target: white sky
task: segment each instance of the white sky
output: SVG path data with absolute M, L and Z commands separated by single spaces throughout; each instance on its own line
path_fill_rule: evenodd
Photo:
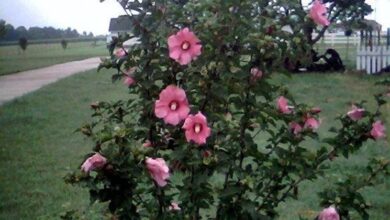
M 377 20 L 383 26 L 382 30 L 387 30 L 385 29 L 390 28 L 390 15 L 388 14 L 390 11 L 390 0 L 367 0 L 368 3 L 373 7 L 374 11 L 371 15 L 367 16 L 367 18 Z
M 107 0 L 101 4 L 99 0 L 0 0 L 0 19 L 4 19 L 8 23 L 12 24 L 14 27 L 21 26 L 29 27 L 34 26 L 51 26 L 64 29 L 68 27 L 77 29 L 80 34 L 84 31 L 93 32 L 95 35 L 108 33 L 109 19 L 125 13 L 116 0 Z
M 123 14 L 123 11 L 119 4 L 114 0 L 107 0 L 101 4 L 98 0 L 0 0 L 0 19 L 4 19 L 8 23 L 12 24 L 14 27 L 21 26 L 29 27 L 34 26 L 51 26 L 64 29 L 68 27 L 77 29 L 80 34 L 84 31 L 93 32 L 95 35 L 100 34 L 106 34 L 108 31 L 109 22 L 110 18 Z M 390 27 L 390 16 L 387 14 L 390 10 L 390 0 L 366 0 L 376 8 L 374 13 L 367 18 L 375 19 L 383 25 L 384 29 Z M 310 0 L 303 0 L 307 2 Z

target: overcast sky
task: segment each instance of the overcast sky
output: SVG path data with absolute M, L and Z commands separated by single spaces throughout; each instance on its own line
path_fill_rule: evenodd
M 51 26 L 64 29 L 68 27 L 77 29 L 80 34 L 84 31 L 91 32 L 95 34 L 104 34 L 108 33 L 109 20 L 113 17 L 123 14 L 123 10 L 116 0 L 107 0 L 101 4 L 99 0 L 0 0 L 0 18 L 16 27 L 22 25 L 26 27 L 37 26 Z
M 91 32 L 95 34 L 106 34 L 108 31 L 109 19 L 116 16 L 123 14 L 123 11 L 119 4 L 114 0 L 107 0 L 101 4 L 98 0 L 0 0 L 0 19 L 2 19 L 16 27 L 22 25 L 26 27 L 37 26 L 51 26 L 64 29 L 68 27 L 75 28 L 81 33 L 84 31 Z M 367 0 L 367 2 L 371 3 L 376 10 L 374 14 L 369 17 L 372 19 L 377 19 L 378 22 L 382 24 L 384 28 L 390 27 L 390 16 L 386 13 L 390 13 L 390 0 Z

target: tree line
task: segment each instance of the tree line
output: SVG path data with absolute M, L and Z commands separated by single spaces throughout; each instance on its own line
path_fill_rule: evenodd
M 15 27 L 11 24 L 7 23 L 3 20 L 0 20 L 0 41 L 17 41 L 21 38 L 26 38 L 30 40 L 49 39 L 69 38 L 86 37 L 95 37 L 91 31 L 88 35 L 85 31 L 81 34 L 75 29 L 71 29 L 69 26 L 67 29 L 62 29 L 51 27 L 33 27 L 27 28 L 23 26 Z

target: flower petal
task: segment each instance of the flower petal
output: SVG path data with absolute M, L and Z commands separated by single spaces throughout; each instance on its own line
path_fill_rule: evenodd
M 185 52 L 181 54 L 179 58 L 179 63 L 182 65 L 186 65 L 190 63 L 192 59 L 191 54 L 187 52 Z
M 170 48 L 169 54 L 170 58 L 175 59 L 173 60 L 178 60 L 182 52 L 182 51 L 179 47 L 175 47 L 171 49 Z
M 157 100 L 155 104 L 155 113 L 156 117 L 161 118 L 163 118 L 168 114 L 169 110 L 168 106 L 164 103 L 160 102 L 162 101 Z
M 179 116 L 180 115 L 174 112 L 171 112 L 164 117 L 164 122 L 168 124 L 170 124 L 176 126 L 181 121 Z
M 169 48 L 180 47 L 180 46 L 182 43 L 182 41 L 175 36 L 177 35 L 171 35 L 168 39 L 168 44 Z
M 186 104 L 183 102 L 180 107 L 177 111 L 177 112 L 179 115 L 180 119 L 186 119 L 190 111 L 190 109 L 188 105 L 189 104 Z

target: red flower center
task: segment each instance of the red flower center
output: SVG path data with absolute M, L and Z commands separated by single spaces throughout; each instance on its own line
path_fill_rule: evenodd
M 177 110 L 179 106 L 179 105 L 176 101 L 172 101 L 169 105 L 169 108 L 173 111 Z
M 196 123 L 194 127 L 194 132 L 197 134 L 201 132 L 202 130 L 202 125 L 198 123 Z
M 181 46 L 182 49 L 184 50 L 188 50 L 189 49 L 191 45 L 188 41 L 184 41 Z

